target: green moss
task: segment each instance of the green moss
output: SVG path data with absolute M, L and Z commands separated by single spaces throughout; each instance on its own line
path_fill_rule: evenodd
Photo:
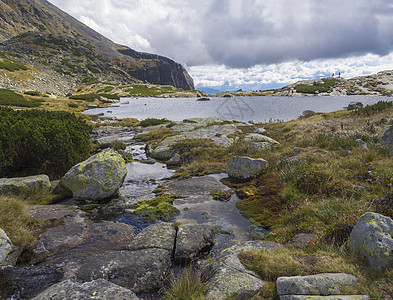
M 165 221 L 170 221 L 181 212 L 172 205 L 175 199 L 179 199 L 179 196 L 175 194 L 163 193 L 154 198 L 150 200 L 141 200 L 130 207 L 135 210 L 134 213 L 136 216 L 140 217 L 146 221 L 144 222 L 155 222 L 157 219 Z

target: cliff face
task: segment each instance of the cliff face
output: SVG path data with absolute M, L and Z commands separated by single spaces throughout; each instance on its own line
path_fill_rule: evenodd
M 125 46 L 119 45 L 106 38 L 45 0 L 1 0 L 0 8 L 0 50 L 11 54 L 20 62 L 30 65 L 37 70 L 45 70 L 50 73 L 54 71 L 61 74 L 60 79 L 74 82 L 72 86 L 88 77 L 92 77 L 103 80 L 131 83 L 139 80 L 157 84 L 171 85 L 183 89 L 194 89 L 193 80 L 181 65 L 165 57 L 157 55 L 137 52 Z

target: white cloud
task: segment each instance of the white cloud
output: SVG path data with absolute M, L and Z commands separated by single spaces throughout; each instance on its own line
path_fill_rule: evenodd
M 112 0 L 48 0 L 117 43 L 124 44 L 136 50 L 157 53 L 171 58 L 188 66 L 198 86 L 233 85 L 287 83 L 303 78 L 325 75 L 336 70 L 348 77 L 393 68 L 391 64 L 393 45 L 393 6 L 390 0 L 326 0 L 322 1 L 308 0 Z

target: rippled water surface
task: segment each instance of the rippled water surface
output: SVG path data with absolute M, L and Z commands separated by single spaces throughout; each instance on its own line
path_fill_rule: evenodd
M 318 112 L 329 112 L 342 109 L 347 106 L 350 102 L 355 101 L 361 102 L 365 105 L 375 103 L 381 100 L 390 101 L 391 98 L 376 96 L 333 96 L 319 97 L 244 97 L 222 98 L 211 98 L 211 101 L 196 101 L 196 98 L 122 98 L 120 105 L 117 104 L 112 107 L 93 109 L 84 112 L 87 114 L 98 114 L 102 113 L 106 116 L 118 117 L 119 118 L 132 117 L 142 120 L 150 117 L 159 118 L 165 118 L 176 121 L 196 117 L 219 117 L 225 119 L 237 119 L 246 122 L 252 120 L 263 122 L 267 122 L 270 120 L 280 120 L 287 121 L 298 117 L 306 110 L 312 110 Z

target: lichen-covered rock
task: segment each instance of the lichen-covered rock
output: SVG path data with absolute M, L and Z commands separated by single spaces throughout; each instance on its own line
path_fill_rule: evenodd
M 261 134 L 255 133 L 250 133 L 246 135 L 244 139 L 245 141 L 256 142 L 268 142 L 272 144 L 278 144 L 280 143 L 271 138 Z
M 202 273 L 202 275 L 209 279 L 208 284 L 207 299 L 225 299 L 231 295 L 236 297 L 236 299 L 249 299 L 259 291 L 263 287 L 264 281 L 254 272 L 246 269 L 239 260 L 238 254 L 242 252 L 253 251 L 258 251 L 262 250 L 267 251 L 271 251 L 282 247 L 278 244 L 273 242 L 263 241 L 249 241 L 247 242 L 239 243 L 222 251 L 219 256 L 214 259 L 211 263 L 206 266 Z
M 278 295 L 321 295 L 325 296 L 332 295 L 339 295 L 343 293 L 343 289 L 350 287 L 357 283 L 358 281 L 357 277 L 349 274 L 339 273 L 327 273 L 323 274 L 318 274 L 316 275 L 302 276 L 282 277 L 278 278 L 276 283 Z
M 81 262 L 81 265 L 76 273 L 78 279 L 84 281 L 90 281 L 102 278 L 121 286 L 129 289 L 136 293 L 154 291 L 162 287 L 168 274 L 169 274 L 172 264 L 171 258 L 172 254 L 170 251 L 161 249 L 153 248 L 155 249 L 149 249 L 134 251 L 110 251 L 100 255 L 93 256 Z
M 121 186 L 127 173 L 124 160 L 121 155 L 111 149 L 107 149 L 91 157 L 87 160 L 76 165 L 70 169 L 62 179 L 62 184 L 71 190 L 75 199 L 86 200 L 100 200 L 111 196 L 115 194 Z
M 280 300 L 369 300 L 369 297 L 365 295 L 348 295 L 322 296 L 318 296 L 298 295 L 288 295 L 284 296 L 280 296 Z
M 315 234 L 307 233 L 300 233 L 295 235 L 290 243 L 294 243 L 292 244 L 297 248 L 305 248 L 311 246 L 318 238 L 319 237 Z
M 382 137 L 379 141 L 379 143 L 382 147 L 386 149 L 391 153 L 393 153 L 393 126 L 391 126 L 385 131 Z
M 47 193 L 51 188 L 51 184 L 47 175 L 38 175 L 34 176 L 15 178 L 0 178 L 0 194 L 4 194 L 11 195 L 11 194 L 18 195 L 23 195 L 27 194 L 29 195 L 35 193 Z
M 393 267 L 393 221 L 391 218 L 375 213 L 367 212 L 359 219 L 349 238 L 349 247 L 359 255 L 367 258 L 371 268 L 377 270 L 382 270 Z
M 134 239 L 131 243 L 128 248 L 133 251 L 138 250 L 153 248 L 168 250 L 172 253 L 174 250 L 176 234 L 176 230 L 172 223 L 157 223 L 143 229 Z
M 5 260 L 12 249 L 13 245 L 11 241 L 8 237 L 6 233 L 0 228 L 0 264 L 2 264 Z
M 67 280 L 56 284 L 50 287 L 46 290 L 32 299 L 34 300 L 83 300 L 94 299 L 98 300 L 117 299 L 124 299 L 135 300 L 140 299 L 132 291 L 102 279 L 98 279 L 90 282 L 86 282 L 82 284 L 71 280 Z
M 243 180 L 254 178 L 261 174 L 268 166 L 268 162 L 262 158 L 256 159 L 245 157 L 238 156 L 231 158 L 228 162 L 228 175 L 233 178 Z
M 190 224 L 179 226 L 178 233 L 177 231 L 176 245 L 174 257 L 175 263 L 182 264 L 189 263 L 204 254 L 210 251 L 214 244 L 214 230 L 213 226 L 201 224 L 196 225 Z
M 264 150 L 268 150 L 271 149 L 271 144 L 267 142 L 250 142 L 248 150 L 249 153 L 257 153 Z

